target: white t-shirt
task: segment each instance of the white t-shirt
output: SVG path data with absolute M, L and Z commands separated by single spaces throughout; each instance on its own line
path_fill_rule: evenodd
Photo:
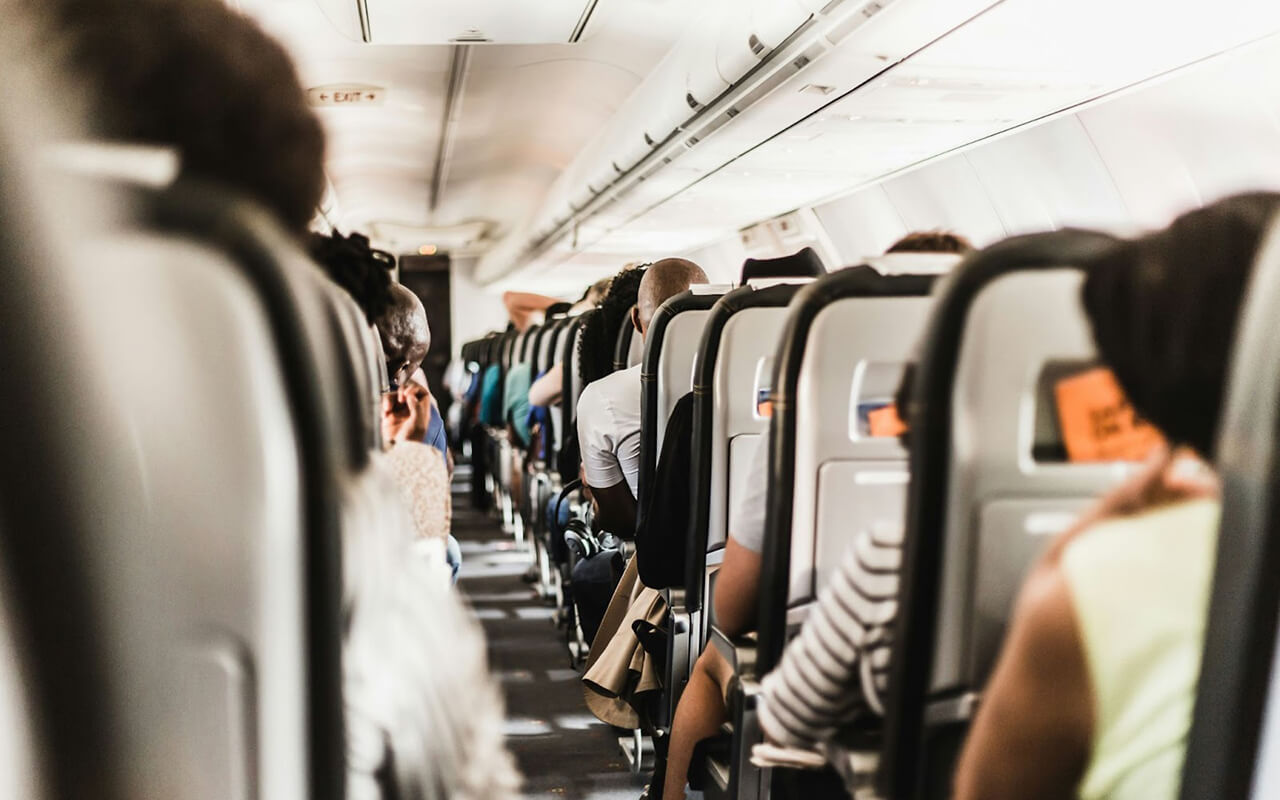
M 740 498 L 731 511 L 729 522 L 729 534 L 738 544 L 755 553 L 762 553 L 765 527 L 766 505 L 769 458 L 769 447 L 768 434 L 760 435 L 752 456 Z
M 638 473 L 640 465 L 641 395 L 640 364 L 628 369 L 613 373 L 588 385 L 580 396 L 577 407 L 579 443 L 586 482 L 589 486 L 602 489 L 616 485 L 625 480 L 634 498 L 638 496 Z

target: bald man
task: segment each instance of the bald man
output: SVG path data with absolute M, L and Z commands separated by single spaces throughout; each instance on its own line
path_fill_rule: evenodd
M 593 499 L 598 526 L 602 529 L 630 538 L 635 531 L 637 486 L 640 457 L 641 397 L 640 364 L 593 382 L 585 388 L 578 402 L 578 431 L 585 483 Z M 707 277 L 698 265 L 685 259 L 669 258 L 657 262 L 648 268 L 641 282 L 636 305 L 631 312 L 632 323 L 643 338 L 658 308 L 670 298 L 687 290 L 691 285 L 708 283 Z
M 421 365 L 431 346 L 431 333 L 425 309 L 417 296 L 401 284 L 392 284 L 390 288 L 391 303 L 376 322 L 386 359 L 388 375 L 392 392 L 383 399 L 383 436 L 389 443 L 401 440 L 421 441 L 438 449 L 448 465 L 448 448 L 443 419 L 428 389 Z

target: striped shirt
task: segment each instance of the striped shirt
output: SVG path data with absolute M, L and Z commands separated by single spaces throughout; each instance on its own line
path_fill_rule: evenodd
M 891 626 L 897 610 L 898 576 L 901 562 L 902 528 L 896 524 L 859 532 L 830 584 L 822 591 L 799 635 L 789 643 L 778 666 L 763 679 L 759 710 L 760 723 L 768 741 L 781 745 L 803 747 L 830 739 L 841 725 L 850 721 L 857 712 L 869 708 L 879 715 L 883 713 L 881 698 L 887 686 L 891 648 Z

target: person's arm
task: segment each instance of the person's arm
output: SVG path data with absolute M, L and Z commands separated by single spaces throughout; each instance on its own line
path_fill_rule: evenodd
M 637 505 L 614 449 L 617 425 L 606 399 L 600 395 L 594 386 L 589 386 L 579 400 L 577 422 L 584 486 L 592 500 L 597 527 L 627 538 L 634 536 Z
M 634 535 L 636 525 L 637 503 L 624 479 L 613 486 L 603 487 L 588 485 L 595 509 L 595 520 L 598 528 L 629 539 Z
M 1042 562 L 1024 585 L 1001 656 L 987 688 L 956 772 L 955 800 L 997 800 L 1032 797 L 1048 800 L 1072 800 L 1088 762 L 1093 725 L 1093 698 L 1089 686 L 1086 661 L 1066 581 L 1056 561 Z
M 755 628 L 759 602 L 758 593 L 762 564 L 761 554 L 742 545 L 730 534 L 726 544 L 724 560 L 715 580 L 714 605 L 717 625 L 728 636 L 737 636 Z
M 531 385 L 529 392 L 529 404 L 535 406 L 549 407 L 559 401 L 562 393 L 563 381 L 563 362 L 557 363 Z
M 509 318 L 519 332 L 524 332 L 533 321 L 535 315 L 543 313 L 549 307 L 561 301 L 556 298 L 530 293 L 508 291 L 503 294 L 503 302 L 508 312 Z

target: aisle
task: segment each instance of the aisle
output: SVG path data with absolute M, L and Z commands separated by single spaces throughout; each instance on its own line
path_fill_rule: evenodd
M 538 600 L 520 577 L 529 564 L 526 556 L 514 550 L 511 537 L 504 535 L 495 521 L 470 509 L 466 495 L 455 495 L 454 535 L 461 541 L 464 557 L 459 586 L 469 598 L 487 633 L 491 668 L 501 682 L 506 699 L 508 744 L 526 778 L 525 798 L 561 800 L 637 800 L 643 788 L 642 779 L 628 772 L 612 730 L 585 711 L 579 674 L 572 669 L 559 631 L 551 622 L 552 608 Z

